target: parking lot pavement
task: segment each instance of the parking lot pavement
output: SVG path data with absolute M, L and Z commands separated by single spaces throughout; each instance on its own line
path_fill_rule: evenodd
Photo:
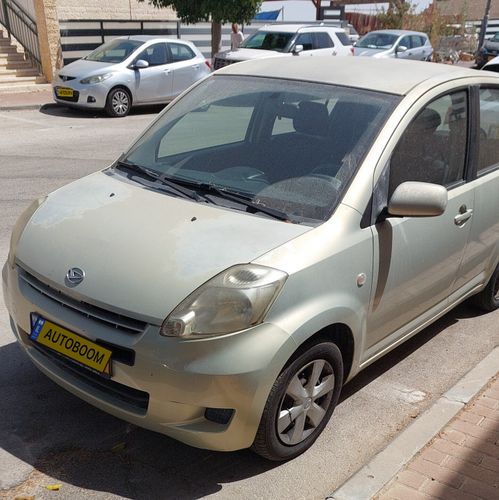
M 325 498 L 381 450 L 499 344 L 498 313 L 480 314 L 466 305 L 462 305 L 366 370 L 344 388 L 342 399 L 331 421 L 315 445 L 304 455 L 284 464 L 269 463 L 247 451 L 219 453 L 191 448 L 165 437 L 127 424 L 88 405 L 52 383 L 32 365 L 14 341 L 6 311 L 0 295 L 0 413 L 2 420 L 0 441 L 0 496 L 35 495 L 37 499 L 55 498 L 47 486 L 61 485 L 56 498 L 201 498 Z M 17 217 L 30 200 L 109 164 L 154 117 L 156 111 L 136 112 L 124 119 L 114 119 L 52 108 L 48 110 L 0 112 L 0 261 L 5 262 L 10 232 Z

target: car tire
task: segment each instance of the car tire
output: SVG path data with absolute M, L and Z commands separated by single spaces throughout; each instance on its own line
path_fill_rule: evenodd
M 122 87 L 112 88 L 107 97 L 106 103 L 105 110 L 108 115 L 112 117 L 123 117 L 127 116 L 131 108 L 132 104 L 132 100 L 130 92 L 126 89 Z
M 292 459 L 307 450 L 319 436 L 329 420 L 338 401 L 343 381 L 343 360 L 339 348 L 333 343 L 322 341 L 313 345 L 299 355 L 288 364 L 276 380 L 271 390 L 266 403 L 255 439 L 251 448 L 256 453 L 269 460 L 280 461 Z M 323 393 L 316 389 L 324 383 Z
M 499 264 L 496 268 L 484 290 L 471 298 L 472 302 L 475 306 L 484 311 L 489 312 L 499 309 Z

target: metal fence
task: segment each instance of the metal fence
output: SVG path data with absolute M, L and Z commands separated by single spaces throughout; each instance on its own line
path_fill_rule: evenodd
M 211 57 L 211 23 L 184 24 L 179 21 L 116 21 L 94 20 L 61 20 L 60 25 L 61 45 L 64 64 L 67 64 L 86 55 L 103 43 L 119 36 L 130 35 L 158 35 L 183 39 L 193 42 L 207 59 Z M 230 40 L 231 24 L 222 25 L 222 50 L 230 48 Z M 246 37 L 269 22 L 253 22 L 242 27 Z M 314 25 L 322 23 L 312 21 L 305 24 Z M 279 22 L 271 24 L 290 24 L 290 22 Z M 326 20 L 327 24 L 334 24 L 334 21 Z
M 13 36 L 23 47 L 26 55 L 37 69 L 41 72 L 42 68 L 37 29 L 35 20 L 24 9 L 21 5 L 14 0 L 0 0 L 0 22 L 6 29 L 9 37 Z

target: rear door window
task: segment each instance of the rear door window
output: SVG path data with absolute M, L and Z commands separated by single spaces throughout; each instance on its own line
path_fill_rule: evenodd
M 499 167 L 499 88 L 482 88 L 480 91 L 480 127 L 478 175 L 492 169 Z
M 175 43 L 169 43 L 168 46 L 170 51 L 172 62 L 176 62 L 188 60 L 195 58 L 195 53 L 191 49 L 191 48 L 183 44 Z

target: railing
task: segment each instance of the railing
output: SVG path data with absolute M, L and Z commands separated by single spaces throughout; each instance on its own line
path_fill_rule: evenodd
M 42 73 L 42 67 L 38 39 L 38 35 L 36 23 L 26 11 L 14 0 L 0 0 L 1 5 L 0 12 L 0 22 L 7 30 L 9 37 L 13 36 L 21 45 L 24 49 L 26 55 L 37 69 Z

